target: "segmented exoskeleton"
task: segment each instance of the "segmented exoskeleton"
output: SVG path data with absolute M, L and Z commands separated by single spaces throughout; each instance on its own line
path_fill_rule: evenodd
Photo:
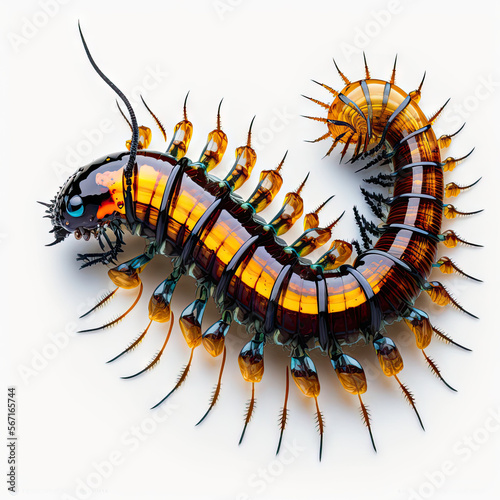
M 422 425 L 412 394 L 398 377 L 404 363 L 394 342 L 384 334 L 384 325 L 402 318 L 415 335 L 416 343 L 435 374 L 442 378 L 434 361 L 424 352 L 434 334 L 448 342 L 455 342 L 431 324 L 427 314 L 413 306 L 422 289 L 439 305 L 451 304 L 464 311 L 440 282 L 427 280 L 433 267 L 467 276 L 447 256 L 436 260 L 438 243 L 451 247 L 466 242 L 449 230 L 441 234 L 441 219 L 470 214 L 458 211 L 453 205 L 443 203 L 444 196 L 455 196 L 466 187 L 443 183 L 443 171 L 452 171 L 462 158 L 441 160 L 440 148 L 448 147 L 454 134 L 436 138 L 431 126 L 441 110 L 428 120 L 418 106 L 421 87 L 408 94 L 395 85 L 396 64 L 389 82 L 371 79 L 365 59 L 366 78 L 352 83 L 339 71 L 346 86 L 340 93 L 321 83 L 334 97 L 331 105 L 310 99 L 326 109 L 326 118 L 312 118 L 327 124 L 328 131 L 316 141 L 334 139 L 327 156 L 337 144 L 343 144 L 342 159 L 352 143 L 355 147 L 351 162 L 371 158 L 363 170 L 379 163 L 392 165 L 392 173 L 369 177 L 366 182 L 394 188 L 391 198 L 361 189 L 370 208 L 385 223 L 377 227 L 354 210 L 361 235 L 361 243 L 353 242 L 358 254 L 352 265 L 346 263 L 353 252 L 351 243 L 337 239 L 314 264 L 304 257 L 329 241 L 336 222 L 320 228 L 318 214 L 326 202 L 305 217 L 303 235 L 290 245 L 280 238 L 303 215 L 302 187 L 287 194 L 280 212 L 268 223 L 256 214 L 269 205 L 282 186 L 281 168 L 285 157 L 276 169 L 263 171 L 254 193 L 245 201 L 233 192 L 249 178 L 257 157 L 251 145 L 251 126 L 246 144 L 236 149 L 236 161 L 231 171 L 222 181 L 208 173 L 221 162 L 228 140 L 220 126 L 220 105 L 215 129 L 209 134 L 207 144 L 199 160 L 194 162 L 185 157 L 193 131 L 184 106 L 184 119 L 176 125 L 171 143 L 165 153 L 147 151 L 152 132 L 145 127 L 139 127 L 129 101 L 94 63 L 82 35 L 83 44 L 93 67 L 127 105 L 132 133 L 127 151 L 105 157 L 77 171 L 47 207 L 57 244 L 71 233 L 88 240 L 91 234 L 98 238 L 104 253 L 79 255 L 84 267 L 97 263 L 114 264 L 123 244 L 122 227 L 147 240 L 144 253 L 109 270 L 109 276 L 117 288 L 95 306 L 103 305 L 119 288 L 139 288 L 139 293 L 132 307 L 117 319 L 90 332 L 113 325 L 136 305 L 143 291 L 139 274 L 157 253 L 173 257 L 174 272 L 158 285 L 149 302 L 149 326 L 131 345 L 111 361 L 130 351 L 144 338 L 152 322 L 171 323 L 161 351 L 139 374 L 157 364 L 171 335 L 173 320 L 169 305 L 179 278 L 187 273 L 197 280 L 198 296 L 181 314 L 179 324 L 192 354 L 174 389 L 157 404 L 162 403 L 186 379 L 196 346 L 202 344 L 212 356 L 223 355 L 218 383 L 204 419 L 218 399 L 226 353 L 224 342 L 232 320 L 246 325 L 253 338 L 242 348 L 238 361 L 244 379 L 251 383 L 251 396 L 241 440 L 254 409 L 255 383 L 261 381 L 264 371 L 264 346 L 267 341 L 288 346 L 291 352 L 290 370 L 294 381 L 306 396 L 314 398 L 322 448 L 323 418 L 318 405 L 320 386 L 317 371 L 308 351 L 316 347 L 328 355 L 343 387 L 357 397 L 375 449 L 368 412 L 361 397 L 368 387 L 361 363 L 343 352 L 343 346 L 362 341 L 373 345 L 384 373 L 394 377 Z M 220 310 L 221 319 L 202 333 L 201 323 L 206 304 L 212 296 Z M 289 372 L 287 367 L 285 400 L 280 420 L 279 449 L 286 424 Z M 379 237 L 373 246 L 369 234 Z M 163 133 L 163 126 L 148 107 Z

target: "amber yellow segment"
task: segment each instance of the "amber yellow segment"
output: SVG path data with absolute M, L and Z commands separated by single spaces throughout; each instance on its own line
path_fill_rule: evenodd
M 310 229 L 297 241 L 291 246 L 294 248 L 300 256 L 306 256 L 318 248 L 327 243 L 331 236 L 331 230 L 327 228 L 318 228 L 314 229 Z
M 444 273 L 445 274 L 451 274 L 456 272 L 456 267 L 449 257 L 443 256 L 436 263 L 436 267 L 439 267 L 440 271 Z
M 322 265 L 325 270 L 331 270 L 336 269 L 342 265 L 345 264 L 352 254 L 352 245 L 344 240 L 334 240 L 331 245 L 329 251 L 318 263 Z
M 139 126 L 139 135 L 138 148 L 139 150 L 148 148 L 151 142 L 152 138 L 152 134 L 151 129 L 145 126 Z M 131 144 L 132 140 L 127 140 L 126 142 L 126 146 L 129 151 L 130 151 Z
M 159 300 L 153 295 L 150 300 L 148 307 L 149 317 L 152 321 L 163 323 L 170 320 L 171 312 L 170 305 L 161 300 Z
M 346 391 L 352 394 L 363 394 L 367 389 L 367 384 L 366 377 L 363 371 L 354 373 L 343 372 L 337 371 L 337 375 L 342 385 Z
M 96 174 L 96 185 L 108 188 L 111 195 L 111 199 L 102 203 L 99 208 L 97 214 L 97 219 L 103 219 L 107 216 L 117 212 L 121 213 L 124 217 L 125 213 L 125 209 L 123 187 L 122 181 L 123 169 L 117 171 L 101 173 Z
M 216 129 L 209 133 L 207 143 L 199 161 L 206 166 L 207 171 L 210 171 L 220 163 L 226 150 L 228 141 L 226 134 L 221 129 Z
M 450 135 L 442 135 L 438 140 L 438 144 L 441 149 L 443 149 L 448 147 L 451 145 L 452 139 Z
M 183 335 L 188 346 L 192 348 L 199 346 L 201 343 L 202 334 L 200 326 L 194 324 L 186 318 L 180 316 L 179 322 Z
M 225 342 L 225 338 L 217 336 L 213 334 L 214 335 L 206 335 L 202 337 L 202 342 L 204 347 L 208 353 L 215 357 L 219 356 L 223 351 Z
M 448 197 L 455 197 L 459 195 L 461 191 L 461 189 L 456 183 L 452 182 L 449 183 L 445 185 L 445 196 Z
M 315 228 L 319 227 L 319 218 L 318 214 L 317 214 L 313 212 L 313 213 L 306 214 L 304 218 L 304 228 L 305 232 L 306 230 Z
M 249 146 L 243 146 L 236 149 L 235 156 L 236 154 L 236 162 L 231 172 L 223 179 L 230 185 L 233 190 L 236 190 L 243 185 L 250 176 L 256 162 L 257 157 L 254 149 Z
M 116 286 L 126 289 L 131 289 L 136 287 L 140 285 L 141 280 L 136 271 L 130 274 L 120 271 L 116 268 L 108 270 L 108 276 Z
M 429 318 L 421 315 L 411 317 L 407 318 L 404 318 L 405 322 L 413 333 L 414 333 L 417 347 L 423 349 L 427 347 L 430 343 L 432 338 L 433 330 Z
M 314 282 L 309 282 L 299 279 L 296 281 L 290 281 L 287 287 L 284 291 L 280 299 L 280 305 L 289 312 L 300 312 L 301 314 L 316 315 L 319 313 L 318 308 L 317 292 Z
M 404 366 L 402 358 L 399 351 L 394 351 L 389 355 L 384 356 L 380 354 L 377 355 L 381 367 L 383 371 L 386 376 L 391 376 L 396 375 L 402 370 Z
M 452 303 L 451 298 L 444 286 L 439 283 L 434 281 L 429 283 L 426 290 L 430 297 L 433 302 L 440 306 L 444 306 Z
M 443 171 L 445 172 L 449 172 L 453 171 L 459 162 L 459 161 L 454 158 L 450 157 L 449 157 L 445 159 L 443 163 Z
M 292 376 L 294 381 L 303 394 L 309 397 L 317 397 L 320 392 L 320 386 L 317 374 L 313 373 L 309 374 L 309 376 L 301 376 L 292 371 Z
M 247 202 L 252 205 L 257 213 L 266 208 L 272 201 L 282 186 L 283 180 L 280 174 L 273 170 L 266 170 L 261 172 L 259 183 L 253 194 L 250 197 Z
M 292 192 L 286 194 L 282 209 L 278 217 L 270 223 L 275 227 L 277 235 L 281 235 L 287 232 L 293 225 L 303 214 L 303 200 L 299 194 Z
M 238 362 L 240 369 L 242 375 L 245 381 L 252 382 L 260 382 L 262 379 L 264 371 L 264 363 L 262 357 L 254 358 L 243 356 L 240 354 L 238 358 Z
M 177 123 L 174 129 L 174 133 L 173 138 L 168 150 L 168 153 L 175 157 L 176 159 L 180 159 L 185 156 L 191 140 L 193 131 L 193 127 L 191 122 L 187 120 L 184 120 L 178 123 Z

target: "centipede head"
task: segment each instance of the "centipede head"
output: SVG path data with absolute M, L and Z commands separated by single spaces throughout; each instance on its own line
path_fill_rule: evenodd
M 124 152 L 102 158 L 86 166 L 81 168 L 70 177 L 50 203 L 40 203 L 47 207 L 47 217 L 51 219 L 53 228 L 50 232 L 54 234 L 55 240 L 50 246 L 60 242 L 73 233 L 77 239 L 82 238 L 88 240 L 91 235 L 98 237 L 111 222 L 120 222 L 125 216 L 124 198 L 122 184 L 123 168 L 127 163 L 129 152 Z

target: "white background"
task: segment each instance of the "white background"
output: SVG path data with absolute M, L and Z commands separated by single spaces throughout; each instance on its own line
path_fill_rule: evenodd
M 499 492 L 498 303 L 497 225 L 499 81 L 498 7 L 493 3 L 409 1 L 303 2 L 233 0 L 184 2 L 162 1 L 85 2 L 76 0 L 58 3 L 37 1 L 18 2 L 1 16 L 2 148 L 2 264 L 7 277 L 3 305 L 8 322 L 2 329 L 2 388 L 15 384 L 18 393 L 19 481 L 21 499 L 101 498 L 106 499 L 166 498 L 285 499 L 317 498 L 390 499 L 497 497 Z M 471 354 L 436 341 L 427 349 L 457 393 L 450 392 L 430 372 L 403 324 L 387 328 L 400 346 L 406 363 L 400 378 L 412 389 L 427 430 L 423 433 L 395 383 L 380 374 L 372 347 L 353 350 L 368 372 L 369 389 L 364 398 L 371 411 L 378 454 L 373 453 L 354 398 L 341 389 L 327 359 L 315 356 L 323 385 L 319 403 L 327 421 L 323 461 L 318 463 L 318 438 L 314 426 L 313 405 L 292 386 L 285 442 L 292 450 L 275 459 L 278 411 L 282 405 L 286 354 L 277 348 L 266 348 L 266 375 L 257 388 L 258 406 L 242 446 L 237 446 L 249 389 L 240 376 L 236 358 L 246 338 L 241 328 L 232 329 L 221 399 L 210 417 L 198 428 L 193 425 L 204 412 L 220 365 L 199 348 L 187 382 L 162 410 L 149 410 L 172 386 L 189 353 L 177 328 L 158 368 L 129 382 L 119 379 L 145 366 L 164 339 L 164 329 L 154 324 L 146 341 L 133 353 L 112 365 L 105 364 L 145 327 L 148 295 L 171 269 L 166 259 L 156 261 L 144 271 L 145 297 L 126 321 L 102 334 L 74 335 L 74 329 L 97 325 L 125 309 L 134 295 L 123 291 L 109 306 L 83 322 L 76 319 L 110 285 L 104 267 L 79 271 L 75 253 L 93 251 L 97 244 L 71 240 L 47 249 L 49 224 L 36 200 L 49 200 L 76 166 L 123 148 L 130 131 L 114 109 L 114 94 L 95 74 L 85 57 L 77 31 L 79 18 L 97 63 L 127 95 L 142 93 L 169 131 L 180 118 L 183 98 L 190 89 L 188 111 L 195 128 L 189 157 L 197 158 L 214 123 L 218 101 L 224 96 L 222 123 L 230 139 L 227 157 L 215 173 L 221 176 L 230 168 L 232 150 L 243 143 L 250 119 L 256 114 L 255 133 L 258 166 L 244 193 L 253 189 L 260 169 L 273 168 L 288 149 L 284 187 L 267 218 L 277 209 L 286 190 L 295 189 L 308 171 L 312 175 L 303 196 L 311 210 L 332 193 L 337 195 L 321 216 L 324 223 L 348 210 L 335 236 L 348 239 L 355 236 L 351 206 L 357 202 L 368 215 L 357 188 L 362 178 L 351 166 L 338 164 L 339 152 L 321 161 L 329 145 L 302 142 L 323 135 L 323 125 L 299 117 L 325 111 L 299 96 L 305 94 L 329 101 L 328 93 L 310 81 L 311 77 L 339 89 L 341 84 L 331 61 L 333 55 L 347 75 L 356 80 L 363 76 L 361 49 L 365 49 L 373 78 L 389 79 L 395 52 L 399 55 L 397 83 L 410 92 L 428 71 L 420 106 L 430 115 L 452 96 L 446 114 L 435 124 L 437 134 L 454 132 L 465 119 L 467 126 L 444 155 L 462 156 L 475 146 L 474 154 L 446 178 L 467 185 L 482 176 L 482 182 L 453 202 L 463 211 L 485 208 L 485 213 L 453 222 L 452 227 L 467 240 L 483 243 L 485 248 L 440 249 L 467 272 L 486 280 L 481 284 L 435 272 L 464 306 L 482 318 L 478 322 L 453 309 L 441 310 L 423 296 L 417 302 L 445 332 L 474 350 Z M 178 312 L 194 297 L 193 283 L 186 278 L 175 295 L 174 310 Z M 145 109 L 133 99 L 140 121 L 154 128 L 153 149 L 165 148 Z M 129 238 L 126 257 L 141 252 L 141 240 Z M 213 306 L 208 310 L 206 325 L 217 318 Z M 112 470 L 101 464 L 119 456 Z M 131 436 L 139 428 L 141 438 Z

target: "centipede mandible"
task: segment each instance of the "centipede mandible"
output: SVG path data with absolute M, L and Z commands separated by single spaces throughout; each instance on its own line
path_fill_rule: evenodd
M 149 151 L 153 131 L 139 124 L 129 100 L 96 64 L 80 28 L 82 44 L 94 71 L 111 87 L 127 110 L 117 104 L 132 133 L 124 151 L 110 154 L 76 170 L 46 207 L 46 216 L 52 221 L 53 246 L 73 234 L 76 239 L 97 239 L 101 252 L 78 254 L 82 269 L 104 263 L 115 288 L 103 296 L 83 317 L 108 303 L 122 289 L 137 289 L 134 303 L 114 320 L 80 332 L 100 331 L 118 324 L 139 302 L 144 289 L 140 273 L 156 255 L 168 257 L 174 270 L 155 287 L 148 304 L 149 322 L 141 334 L 109 362 L 114 362 L 138 346 L 155 322 L 163 326 L 165 335 L 162 347 L 146 367 L 127 378 L 132 378 L 154 367 L 160 360 L 177 323 L 190 350 L 189 359 L 172 389 L 159 397 L 153 408 L 162 404 L 186 381 L 196 348 L 202 345 L 209 355 L 220 358 L 220 369 L 215 389 L 201 423 L 218 402 L 226 359 L 225 341 L 234 322 L 245 325 L 249 336 L 237 359 L 250 395 L 241 435 L 240 444 L 255 409 L 257 384 L 263 380 L 266 343 L 283 346 L 290 354 L 290 362 L 283 374 L 285 391 L 276 437 L 278 453 L 289 416 L 288 399 L 291 378 L 303 395 L 314 400 L 315 416 L 320 438 L 319 459 L 323 450 L 324 418 L 319 406 L 320 381 L 311 350 L 327 355 L 342 387 L 356 399 L 372 445 L 376 449 L 370 413 L 364 399 L 368 384 L 363 366 L 344 349 L 359 342 L 374 349 L 384 375 L 393 379 L 424 429 L 412 392 L 404 381 L 403 360 L 395 342 L 386 334 L 393 322 L 403 322 L 414 335 L 415 345 L 434 374 L 453 391 L 426 350 L 433 337 L 466 350 L 432 322 L 428 313 L 414 305 L 419 295 L 427 294 L 436 305 L 453 307 L 470 316 L 477 317 L 462 307 L 442 283 L 430 277 L 433 270 L 477 281 L 439 251 L 461 245 L 479 248 L 450 229 L 442 231 L 442 219 L 470 216 L 482 211 L 462 212 L 447 200 L 474 186 L 444 182 L 444 176 L 469 156 L 444 158 L 442 152 L 461 129 L 437 138 L 432 126 L 444 107 L 428 118 L 419 106 L 425 75 L 416 89 L 408 93 L 396 85 L 396 58 L 389 80 L 372 78 L 365 56 L 363 80 L 351 81 L 333 62 L 344 87 L 337 91 L 325 83 L 315 82 L 330 102 L 307 96 L 322 109 L 322 116 L 304 117 L 324 124 L 324 134 L 314 141 L 329 144 L 323 161 L 330 161 L 333 150 L 338 146 L 346 166 L 355 165 L 358 172 L 378 167 L 379 173 L 365 178 L 360 188 L 366 203 L 379 224 L 368 219 L 358 207 L 348 207 L 328 224 L 321 225 L 319 214 L 330 198 L 307 214 L 302 194 L 309 174 L 298 180 L 296 190 L 287 193 L 275 216 L 267 222 L 258 214 L 274 201 L 283 183 L 283 164 L 293 159 L 293 151 L 285 153 L 274 169 L 262 170 L 254 192 L 245 200 L 236 191 L 250 178 L 258 157 L 252 145 L 252 122 L 228 174 L 219 179 L 210 172 L 221 163 L 229 141 L 221 125 L 222 100 L 218 107 L 215 125 L 198 160 L 190 160 L 187 155 L 193 132 L 185 100 L 181 119 L 165 152 Z M 170 304 L 180 277 L 191 276 L 196 282 L 196 297 L 175 320 Z M 125 244 L 124 231 L 144 239 L 144 253 L 124 262 L 119 262 Z M 335 225 L 348 212 L 355 219 L 359 232 L 349 241 L 334 238 Z M 214 300 L 221 318 L 212 325 L 201 325 L 208 301 Z M 301 219 L 304 233 L 291 243 L 282 237 Z M 167 142 L 166 130 L 145 99 L 143 103 Z M 325 245 L 329 249 L 313 262 L 306 257 Z

